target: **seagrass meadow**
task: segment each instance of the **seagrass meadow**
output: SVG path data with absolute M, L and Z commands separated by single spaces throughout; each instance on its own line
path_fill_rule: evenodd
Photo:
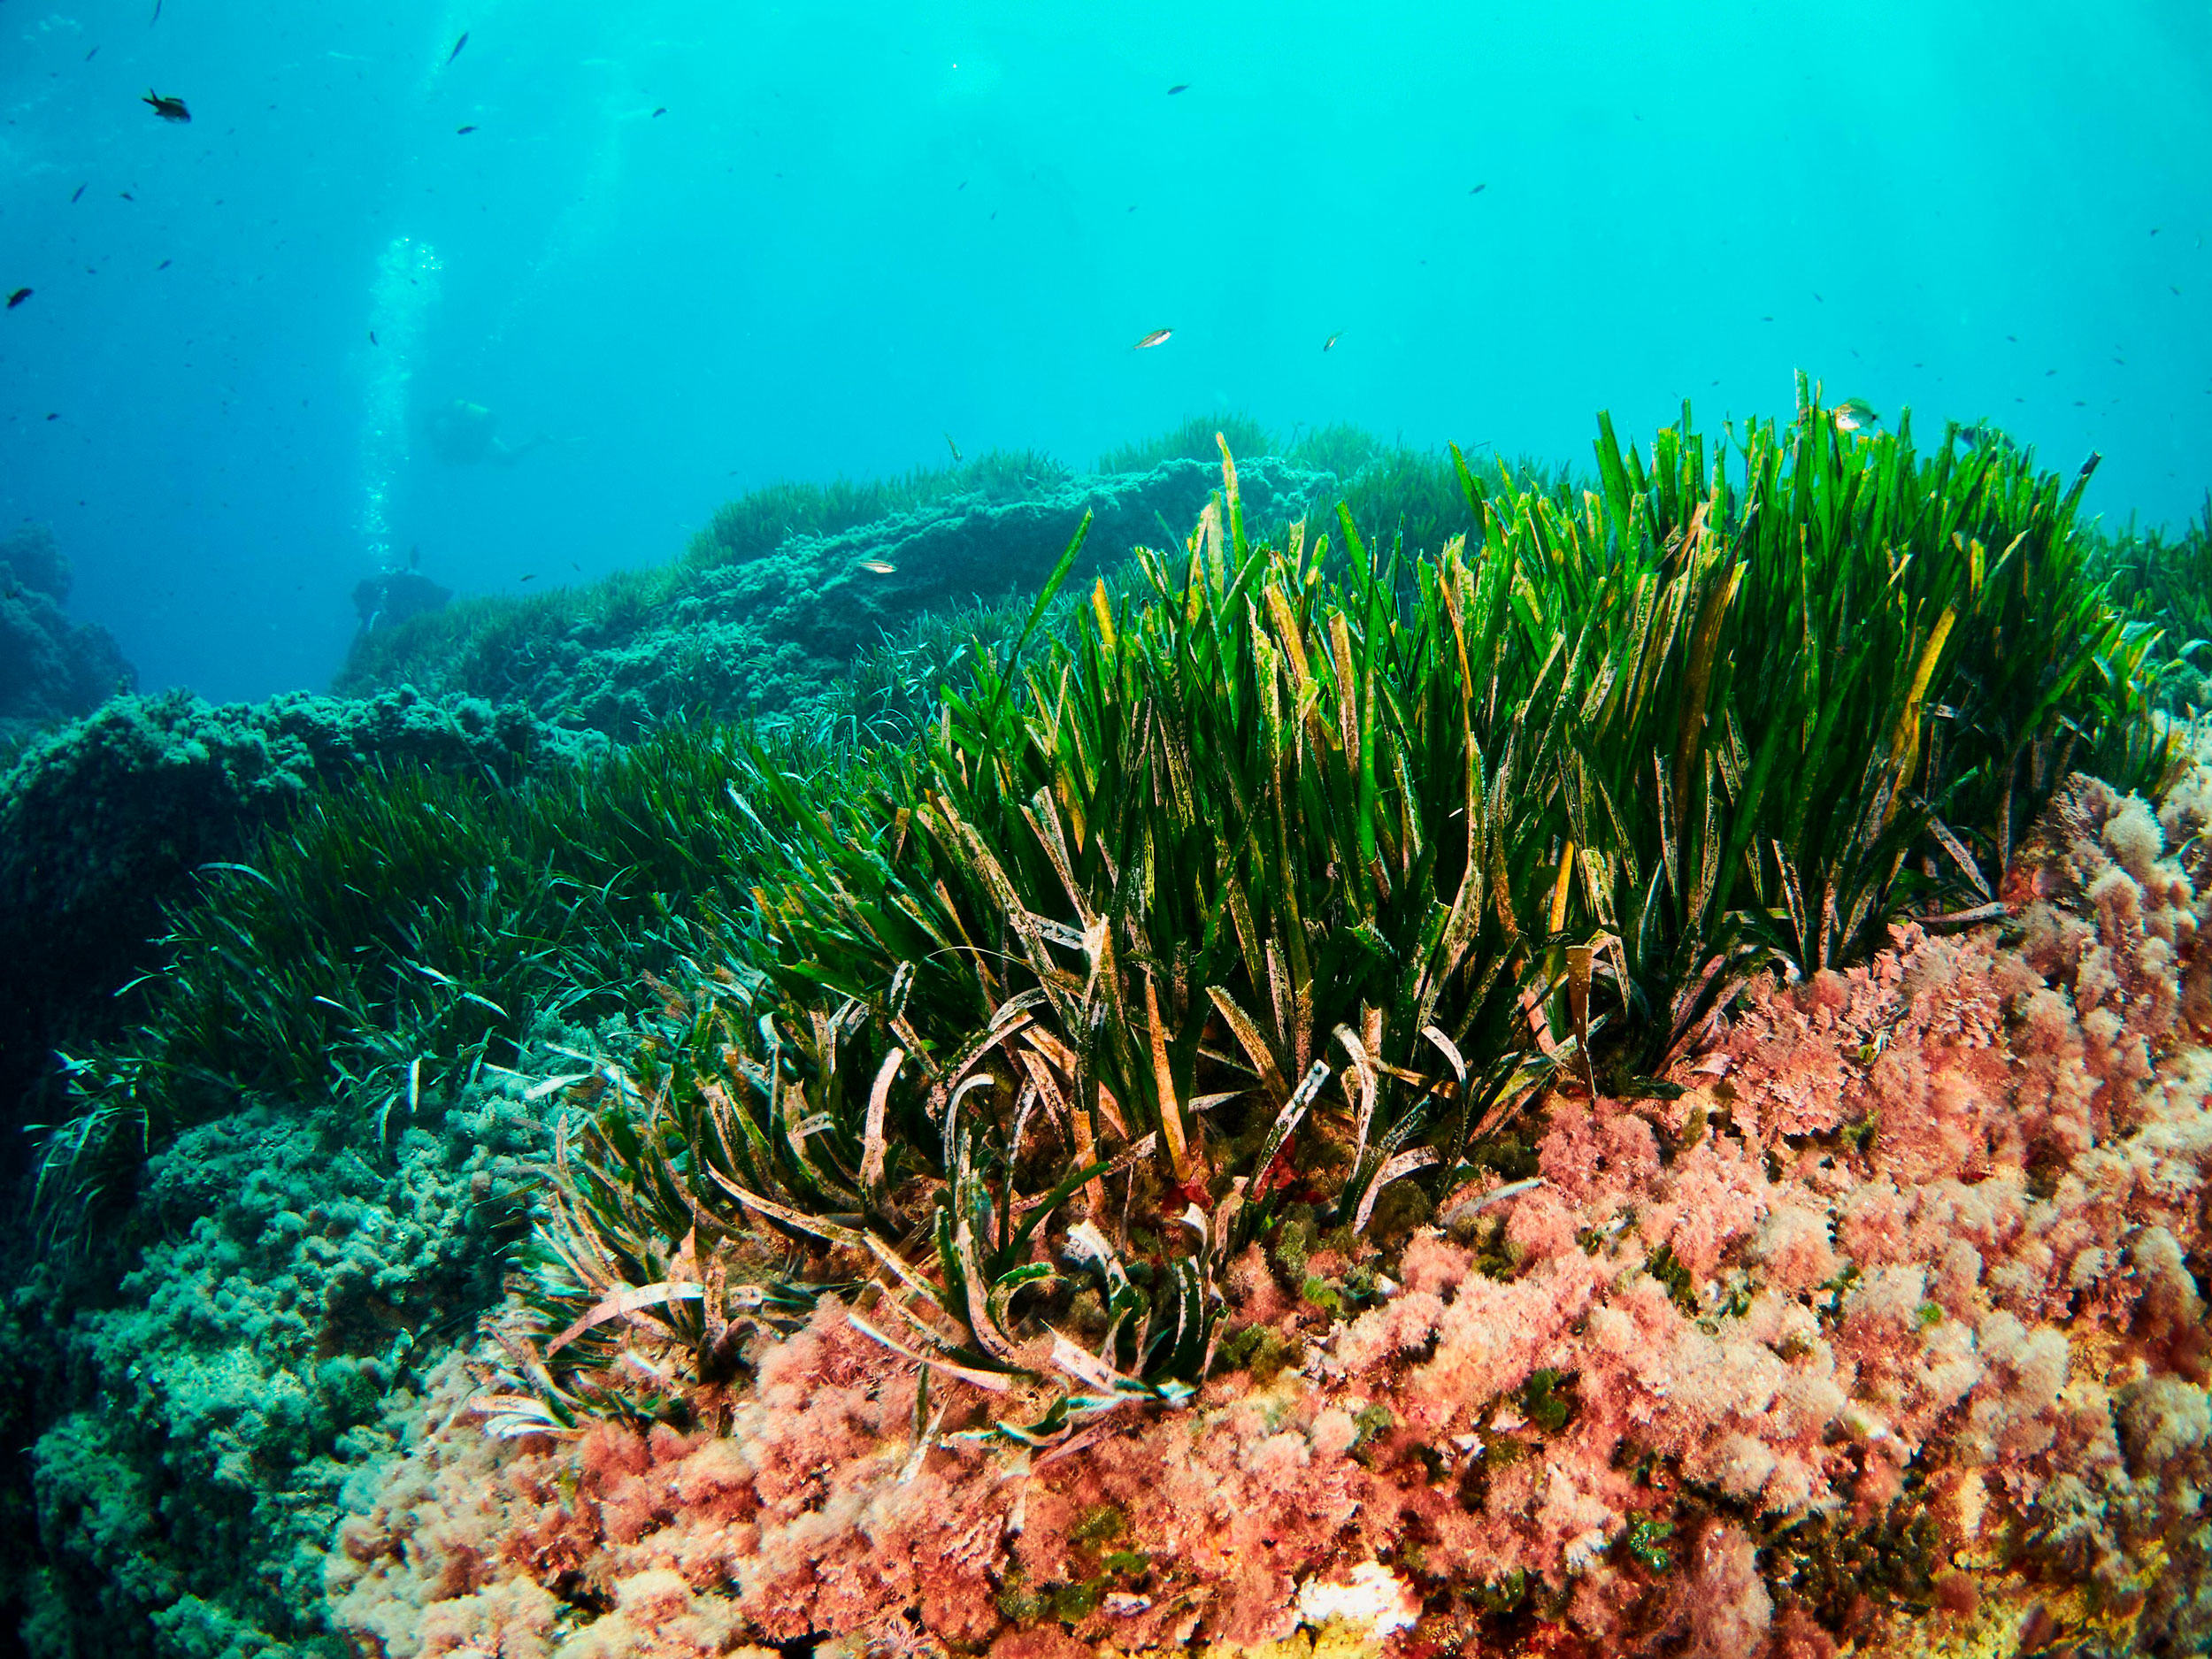
M 63 1062 L 35 1098 L 35 1244 L 4 1312 L 11 1595 L 38 1653 L 593 1655 L 2186 1655 L 2212 1641 L 2212 1354 L 2204 1305 L 2212 1263 L 2212 752 L 2197 721 L 2206 530 L 2136 537 L 2081 518 L 2090 465 L 2058 472 L 1988 429 L 1864 431 L 1802 380 L 1788 417 L 1624 440 L 1602 416 L 1589 461 L 1567 470 L 1210 419 L 1074 475 L 1038 456 L 740 504 L 677 565 L 575 595 L 416 618 L 356 650 L 349 689 L 455 714 L 456 740 L 317 770 L 204 856 L 105 1023 L 52 1017 Z M 875 641 L 844 618 L 793 656 L 730 658 L 703 714 L 667 718 L 675 677 L 602 695 L 687 625 L 746 627 L 739 585 L 793 612 L 868 594 Z M 10 788 L 85 764 L 82 733 L 26 751 Z M 859 583 L 863 555 L 911 586 Z

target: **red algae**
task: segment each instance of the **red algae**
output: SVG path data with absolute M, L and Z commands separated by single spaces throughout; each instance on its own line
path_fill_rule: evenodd
M 1235 1651 L 1697 1655 L 1736 1659 L 2096 1640 L 2115 1650 L 2185 1652 L 2212 1640 L 2212 1436 L 2203 1283 L 2212 1155 L 2212 980 L 2196 941 L 2208 913 L 2185 858 L 2212 817 L 2202 772 L 2170 799 L 2165 818 L 2087 779 L 2073 779 L 2005 877 L 2008 924 L 1945 937 L 1908 926 L 1866 966 L 1751 989 L 1664 1101 L 1556 1096 L 1536 1152 L 1542 1182 L 1485 1209 L 1471 1229 L 1417 1228 L 1365 1264 L 1386 1273 L 1379 1302 L 1341 1317 L 1320 1311 L 1256 1248 L 1225 1274 L 1239 1324 L 1263 1326 L 1287 1364 L 1217 1374 L 1187 1410 L 1145 1416 L 1060 1456 L 946 1435 L 916 1446 L 916 1367 L 856 1332 L 833 1297 L 793 1337 L 762 1340 L 720 1434 L 598 1425 L 573 1442 L 488 1438 L 449 1368 L 371 1511 L 347 1521 L 329 1571 L 335 1619 L 365 1653 L 696 1655 L 815 1637 L 861 1654 L 977 1653 L 1020 1659 L 1206 1645 Z M 985 1397 L 939 1381 L 947 1431 L 987 1425 Z M 1351 1267 L 1317 1249 L 1307 1274 Z

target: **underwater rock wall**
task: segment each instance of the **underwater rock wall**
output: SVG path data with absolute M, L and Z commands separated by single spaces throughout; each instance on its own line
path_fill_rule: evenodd
M 96 624 L 71 624 L 64 611 L 72 583 L 72 569 L 48 526 L 22 525 L 0 540 L 0 742 L 26 738 L 44 725 L 87 713 L 117 691 L 134 688 L 137 675 L 111 633 Z
M 622 740 L 662 719 L 701 710 L 719 717 L 780 712 L 824 695 L 857 655 L 902 622 L 976 595 L 1035 590 L 1052 570 L 1088 511 L 1094 517 L 1075 578 L 1112 567 L 1139 544 L 1178 547 L 1220 480 L 1219 464 L 1174 458 L 1144 472 L 1078 479 L 1033 498 L 1002 503 L 976 494 L 830 535 L 791 535 L 770 555 L 643 583 L 633 572 L 573 595 L 570 605 L 461 603 L 437 616 L 409 619 L 378 646 L 407 664 L 405 680 L 422 692 L 457 692 L 522 703 L 549 721 L 584 725 Z M 1268 457 L 1239 465 L 1246 514 L 1255 523 L 1288 521 L 1326 502 L 1336 478 Z M 352 695 L 388 688 L 393 683 L 363 636 L 334 689 Z
M 594 1425 L 575 1440 L 490 1437 L 454 1369 L 434 1380 L 371 1502 L 341 1528 L 328 1577 L 337 1625 L 379 1654 L 696 1655 L 826 1634 L 841 1652 L 1064 1656 L 1202 1643 L 1215 1652 L 1660 1654 L 1814 1659 L 1855 1652 L 2200 1652 L 2212 1638 L 2212 1440 L 2203 1279 L 2212 1266 L 2212 1026 L 2198 858 L 2212 817 L 2212 775 L 2201 768 L 2153 811 L 2077 777 L 2008 872 L 2009 923 L 1946 938 L 1908 926 L 1868 967 L 1755 986 L 1715 1042 L 1675 1067 L 1678 1098 L 1627 1102 L 1562 1090 L 1535 1135 L 1540 1185 L 1514 1196 L 1492 1172 L 1364 1263 L 1296 1227 L 1234 1270 L 1236 1363 L 1186 1410 L 1134 1417 L 1095 1445 L 1050 1459 L 953 1436 L 1006 1408 L 939 1375 L 943 1433 L 917 1441 L 916 1366 L 864 1338 L 829 1300 L 797 1336 L 757 1339 L 726 1434 Z

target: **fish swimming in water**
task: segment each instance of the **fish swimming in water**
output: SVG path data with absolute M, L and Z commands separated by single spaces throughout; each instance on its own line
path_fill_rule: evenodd
M 1343 336 L 1343 332 L 1340 331 L 1330 335 L 1325 342 L 1322 349 L 1325 353 L 1331 351 Z
M 1187 90 L 1190 83 L 1179 83 L 1171 87 L 1168 90 L 1168 96 L 1176 96 Z
M 71 201 L 73 204 L 80 199 L 88 187 L 81 183 L 72 196 Z
M 457 129 L 457 135 L 465 135 L 478 130 L 475 125 L 463 125 Z
M 858 561 L 858 568 L 876 574 L 886 575 L 895 572 L 895 565 L 887 561 L 879 559 L 865 559 Z
M 955 463 L 961 464 L 964 458 L 956 444 L 948 433 L 944 436 Z
M 375 331 L 370 330 L 368 334 L 368 340 L 372 346 L 375 346 L 379 344 L 378 339 Z
M 1486 181 L 1479 183 L 1471 188 L 1469 195 L 1479 195 L 1486 189 Z
M 13 310 L 32 296 L 34 290 L 27 286 L 12 291 L 6 298 L 6 309 Z
M 1171 337 L 1172 332 L 1171 328 L 1162 327 L 1150 332 L 1136 342 L 1132 349 L 1139 350 L 1156 347 L 1164 343 Z
M 161 119 L 180 123 L 188 123 L 192 119 L 188 108 L 182 98 L 159 95 L 150 89 L 143 100 Z
M 653 110 L 651 113 L 652 118 L 657 118 L 667 113 L 666 106 L 660 106 Z
M 1878 425 L 1881 417 L 1863 399 L 1850 398 L 1837 405 L 1831 413 L 1839 431 L 1847 434 L 1855 434 L 1870 429 Z
M 452 48 L 446 63 L 449 65 L 469 41 L 469 33 L 464 30 Z

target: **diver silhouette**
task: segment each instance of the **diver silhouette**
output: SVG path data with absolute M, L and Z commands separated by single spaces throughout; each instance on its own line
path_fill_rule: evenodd
M 496 416 L 489 408 L 457 396 L 427 412 L 423 424 L 432 451 L 448 464 L 466 465 L 487 462 L 511 466 L 551 439 L 541 433 L 518 445 L 509 445 L 495 434 Z

